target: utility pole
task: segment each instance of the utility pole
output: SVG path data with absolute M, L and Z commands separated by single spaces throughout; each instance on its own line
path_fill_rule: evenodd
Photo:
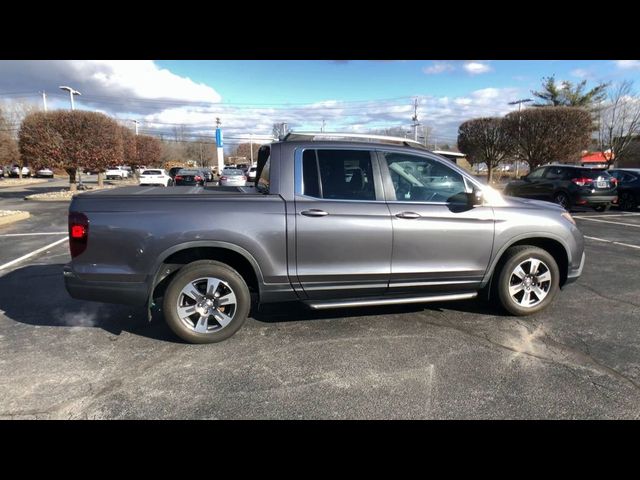
M 43 105 L 44 112 L 47 112 L 47 108 L 46 95 L 45 91 L 42 91 L 42 95 Z
M 60 86 L 59 88 L 62 90 L 69 91 L 71 109 L 73 112 L 74 108 L 74 96 L 76 95 L 80 95 L 82 94 L 78 91 L 68 86 Z
M 140 122 L 137 120 L 132 120 L 132 121 L 135 125 L 135 135 L 138 136 L 138 126 Z
M 249 165 L 253 165 L 253 148 L 252 135 L 250 132 L 250 154 L 251 164 Z
M 321 132 L 324 133 L 325 129 L 325 121 L 323 118 L 322 123 Z
M 414 99 L 414 114 L 412 118 L 414 130 L 414 140 L 417 141 L 417 129 L 420 124 L 418 120 L 418 115 L 417 111 L 418 105 L 418 98 Z
M 522 103 L 528 103 L 534 100 L 528 98 L 526 99 L 522 99 L 507 103 L 510 105 L 518 104 L 518 142 L 520 141 L 521 129 L 521 109 Z M 515 176 L 518 180 L 519 172 L 519 168 L 520 158 L 519 153 L 516 158 L 516 165 Z

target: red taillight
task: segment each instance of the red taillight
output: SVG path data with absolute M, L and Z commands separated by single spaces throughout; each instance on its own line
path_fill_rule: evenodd
M 611 177 L 610 181 L 613 185 L 614 187 L 617 186 L 618 181 L 617 178 L 613 177 Z
M 84 238 L 86 234 L 86 230 L 84 226 L 80 225 L 72 225 L 71 228 L 71 238 L 75 239 L 79 239 Z
M 585 186 L 593 183 L 593 180 L 589 178 L 575 178 L 571 180 L 572 182 L 573 183 L 579 186 Z
M 227 177 L 223 176 L 219 178 L 221 179 L 219 180 L 227 180 Z
M 181 176 L 175 176 L 175 180 L 181 180 L 184 178 Z
M 68 217 L 69 235 L 69 242 L 71 257 L 74 258 L 82 253 L 87 247 L 89 223 L 87 216 L 85 214 L 78 212 L 70 212 Z
M 247 179 L 246 175 L 245 177 L 244 175 L 242 178 L 243 181 L 246 181 Z
M 198 176 L 196 176 L 195 179 L 197 181 L 201 181 L 202 179 L 202 177 Z

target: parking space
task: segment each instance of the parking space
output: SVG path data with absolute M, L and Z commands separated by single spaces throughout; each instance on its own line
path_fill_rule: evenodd
M 0 418 L 640 418 L 640 286 L 637 281 L 640 264 L 640 250 L 626 245 L 640 246 L 640 214 L 583 212 L 573 215 L 586 237 L 587 261 L 580 281 L 564 289 L 548 310 L 527 318 L 514 318 L 480 301 L 313 312 L 296 305 L 275 305 L 254 314 L 236 336 L 220 344 L 197 346 L 180 343 L 156 314 L 150 323 L 144 309 L 77 301 L 67 297 L 60 269 L 69 259 L 66 241 L 0 273 L 0 414 Z M 0 229 L 0 264 L 65 236 L 23 235 L 65 231 L 67 203 L 40 203 L 27 206 L 34 218 Z M 0 199 L 1 208 L 15 201 L 24 209 L 17 196 Z

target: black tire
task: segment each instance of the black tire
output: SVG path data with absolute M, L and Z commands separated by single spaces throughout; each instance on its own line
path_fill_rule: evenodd
M 555 259 L 547 251 L 537 247 L 524 245 L 512 247 L 505 252 L 500 269 L 496 274 L 497 281 L 495 286 L 500 303 L 505 310 L 513 315 L 520 316 L 530 315 L 538 312 L 546 308 L 553 300 L 559 290 L 560 271 Z M 551 279 L 548 292 L 545 298 L 536 305 L 531 307 L 523 307 L 514 300 L 509 292 L 509 288 L 514 270 L 517 266 L 529 258 L 537 259 L 545 263 L 551 275 Z
M 553 200 L 555 204 L 556 203 L 560 205 L 568 211 L 570 210 L 572 205 L 571 202 L 570 196 L 565 192 L 560 191 L 562 192 L 558 192 L 553 196 Z
M 179 271 L 166 289 L 163 305 L 163 309 L 165 320 L 174 333 L 187 342 L 196 344 L 215 343 L 228 339 L 240 329 L 248 317 L 251 305 L 251 298 L 249 290 L 245 281 L 236 271 L 225 264 L 211 260 L 201 260 L 188 264 Z M 203 277 L 215 277 L 227 283 L 234 292 L 236 299 L 236 310 L 230 323 L 220 330 L 204 333 L 199 333 L 187 327 L 178 316 L 177 303 L 182 290 L 188 283 Z
M 618 204 L 620 209 L 624 211 L 633 211 L 637 209 L 638 205 L 637 200 L 632 193 L 628 192 L 624 192 L 619 195 L 619 202 Z
M 606 205 L 600 205 L 593 207 L 595 211 L 600 212 L 607 212 L 611 207 L 610 203 Z

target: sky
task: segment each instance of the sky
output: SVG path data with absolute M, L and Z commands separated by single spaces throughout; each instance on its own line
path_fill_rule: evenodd
M 213 137 L 216 118 L 220 118 L 227 146 L 240 142 L 250 134 L 257 136 L 271 134 L 273 123 L 284 122 L 294 131 L 319 131 L 324 126 L 325 131 L 370 132 L 384 128 L 403 127 L 410 131 L 414 109 L 413 102 L 418 99 L 418 121 L 432 130 L 428 142 L 454 144 L 459 124 L 468 119 L 483 116 L 501 116 L 517 108 L 508 102 L 532 97 L 531 90 L 539 89 L 543 77 L 555 76 L 556 80 L 576 82 L 587 79 L 587 86 L 594 86 L 599 82 L 618 82 L 631 79 L 640 89 L 640 60 L 523 60 L 485 60 L 347 61 L 341 60 L 281 61 L 127 60 L 14 60 L 0 62 L 0 102 L 27 101 L 42 106 L 42 91 L 46 92 L 48 109 L 69 108 L 69 94 L 58 89 L 59 85 L 68 85 L 82 93 L 75 98 L 76 108 L 104 112 L 133 127 L 133 120 L 138 120 L 141 132 L 172 138 L 175 128 L 181 128 L 194 138 L 207 139 Z

